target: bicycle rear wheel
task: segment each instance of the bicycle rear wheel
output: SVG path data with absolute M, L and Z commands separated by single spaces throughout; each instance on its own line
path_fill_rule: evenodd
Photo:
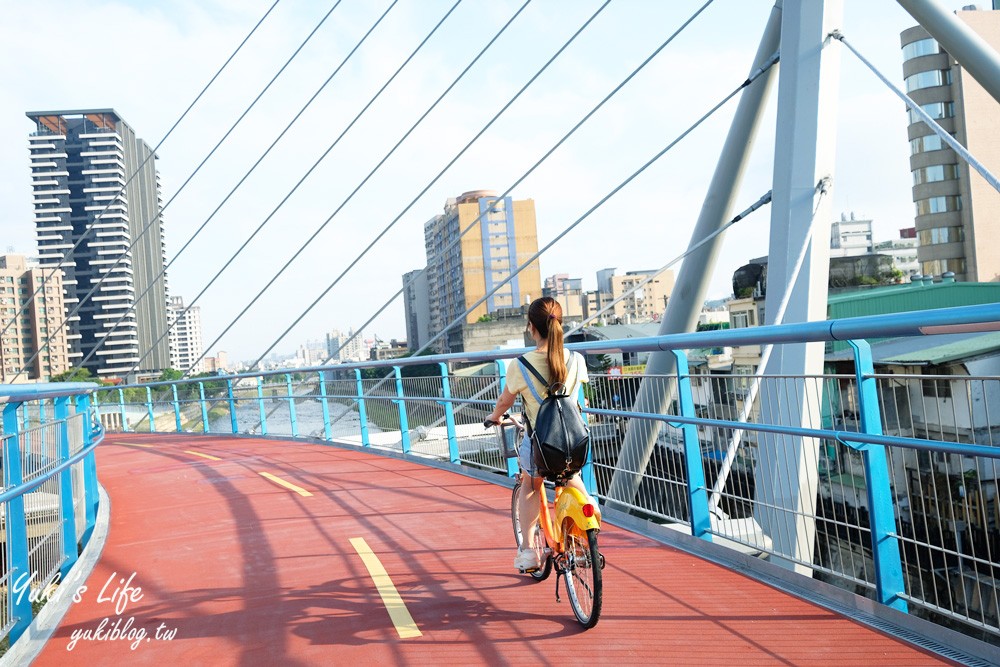
M 550 575 L 552 564 L 551 558 L 547 553 L 547 544 L 540 524 L 536 522 L 531 528 L 531 534 L 530 547 L 538 553 L 541 564 L 540 569 L 527 573 L 537 581 L 545 580 Z M 511 504 L 511 515 L 515 540 L 515 544 L 519 549 L 522 542 L 522 528 L 520 523 L 518 498 L 521 484 L 520 475 L 513 489 Z
M 599 620 L 602 606 L 602 572 L 601 557 L 598 550 L 598 530 L 589 528 L 585 533 L 578 528 L 571 519 L 567 519 L 564 525 L 563 543 L 565 559 L 565 566 L 563 572 L 570 603 L 577 620 L 586 628 L 593 628 Z

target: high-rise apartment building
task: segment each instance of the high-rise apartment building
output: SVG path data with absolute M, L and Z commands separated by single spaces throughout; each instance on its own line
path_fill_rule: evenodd
M 430 313 L 428 272 L 424 270 L 417 270 L 403 274 L 404 292 L 404 301 L 406 332 L 409 349 L 415 351 L 420 349 L 430 338 Z
M 343 363 L 369 360 L 370 347 L 360 331 L 356 337 L 353 330 L 345 333 L 333 329 L 326 337 L 327 356 L 331 361 Z
M 1000 195 L 977 174 L 970 174 L 970 167 L 910 110 L 908 134 L 911 148 L 910 168 L 913 176 L 913 197 L 916 208 L 917 253 L 921 274 L 934 276 L 953 271 L 957 280 L 974 281 L 1000 281 Z M 909 96 L 988 168 L 994 173 L 1000 170 L 1000 135 L 997 131 L 1000 105 L 919 25 L 901 32 L 905 87 Z M 1000 48 L 1000 10 L 961 10 L 955 14 L 990 45 Z
M 0 383 L 44 381 L 69 369 L 66 331 L 58 331 L 64 320 L 65 312 L 61 272 L 57 271 L 44 283 L 44 288 L 32 299 L 47 272 L 40 267 L 29 267 L 23 255 L 0 255 L 0 332 Z
M 78 365 L 90 355 L 85 367 L 101 377 L 122 377 L 142 359 L 139 371 L 155 371 L 170 366 L 167 326 L 167 286 L 163 272 L 165 251 L 163 242 L 159 182 L 151 149 L 113 109 L 27 112 L 36 127 L 29 140 L 35 220 L 40 262 L 44 268 L 60 267 L 64 274 L 63 286 L 67 310 L 79 309 L 68 322 L 71 365 Z M 85 236 L 77 249 L 68 257 L 70 250 Z
M 442 215 L 436 216 L 425 224 L 425 247 L 427 259 L 428 297 L 430 311 L 430 335 L 434 336 L 456 320 L 469 324 L 474 323 L 483 316 L 504 309 L 519 307 L 542 295 L 538 260 L 532 262 L 474 309 L 472 305 L 483 299 L 538 251 L 534 200 L 514 200 L 510 197 L 499 199 L 494 191 L 480 190 L 467 192 L 456 199 L 449 199 Z M 462 347 L 461 327 L 455 326 L 437 347 L 444 351 L 460 351 Z
M 174 369 L 182 371 L 190 369 L 190 374 L 196 374 L 205 372 L 204 361 L 201 357 L 204 351 L 202 326 L 199 306 L 192 306 L 185 311 L 183 298 L 179 296 L 172 296 L 170 300 L 168 311 L 170 358 L 170 366 Z

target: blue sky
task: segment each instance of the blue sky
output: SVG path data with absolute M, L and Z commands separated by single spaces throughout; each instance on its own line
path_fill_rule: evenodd
M 150 145 L 155 145 L 270 4 L 270 0 L 7 1 L 0 31 L 0 91 L 0 246 L 35 254 L 26 136 L 33 128 L 24 111 L 113 106 Z M 441 211 L 446 198 L 477 188 L 505 190 L 702 3 L 685 1 L 615 0 L 472 148 L 408 211 L 378 245 L 276 349 L 284 352 L 329 330 L 358 327 L 400 287 L 402 273 L 424 266 L 422 223 Z M 600 5 L 597 1 L 534 0 L 506 33 L 375 175 L 342 209 L 254 308 L 209 353 L 224 349 L 235 359 L 254 359 L 423 188 Z M 716 0 L 681 36 L 512 194 L 536 200 L 539 243 L 544 245 L 744 79 L 772 3 L 764 0 Z M 334 2 L 282 0 L 246 47 L 158 152 L 164 202 L 177 195 L 164 213 L 168 259 L 174 255 L 392 1 L 343 0 L 295 61 L 186 188 L 177 194 L 183 182 Z M 504 0 L 464 0 L 421 52 L 200 301 L 207 345 L 342 202 L 521 3 Z M 170 291 L 189 301 L 286 194 L 455 1 L 401 0 L 284 139 L 169 270 Z M 685 249 L 736 103 L 732 103 L 541 257 L 542 274 L 569 273 L 593 289 L 595 271 L 609 266 L 627 270 L 658 267 Z M 904 106 L 843 49 L 833 211 L 874 217 L 878 241 L 913 223 Z M 899 32 L 915 23 L 895 2 L 844 0 L 843 32 L 889 77 L 902 82 Z M 767 208 L 729 231 L 710 295 L 725 296 L 733 269 L 767 251 Z M 736 206 L 743 209 L 770 188 L 774 119 L 773 101 Z M 386 339 L 406 335 L 399 302 L 365 332 Z

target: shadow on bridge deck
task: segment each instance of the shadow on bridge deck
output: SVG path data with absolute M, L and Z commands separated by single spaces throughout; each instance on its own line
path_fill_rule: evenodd
M 512 570 L 513 547 L 509 521 L 509 489 L 451 472 L 356 450 L 284 441 L 198 436 L 111 435 L 98 451 L 99 476 L 111 499 L 110 532 L 101 559 L 35 665 L 241 665 L 553 663 L 581 659 L 598 664 L 937 664 L 937 657 L 736 573 L 607 524 L 600 538 L 607 558 L 604 613 L 596 629 L 581 632 L 566 601 L 555 603 L 553 577 L 540 585 Z M 351 538 L 363 538 L 384 566 L 421 635 L 401 639 Z M 127 638 L 110 638 L 115 625 Z

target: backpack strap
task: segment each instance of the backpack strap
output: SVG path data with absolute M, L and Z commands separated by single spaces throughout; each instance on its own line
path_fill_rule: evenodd
M 524 374 L 524 370 L 526 369 L 548 389 L 548 385 L 545 380 L 534 366 L 528 362 L 524 356 L 518 357 L 518 361 L 521 365 L 522 374 Z M 525 374 L 524 376 L 528 387 L 531 393 L 538 403 L 541 404 L 543 400 L 529 377 Z

